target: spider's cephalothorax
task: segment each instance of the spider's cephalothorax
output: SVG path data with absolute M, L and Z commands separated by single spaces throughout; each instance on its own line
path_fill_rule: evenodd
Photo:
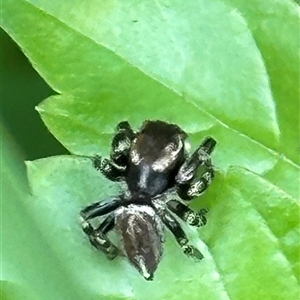
M 191 156 L 187 156 L 185 146 L 186 133 L 177 126 L 160 121 L 146 121 L 139 132 L 134 132 L 126 121 L 118 124 L 115 135 L 112 141 L 112 147 L 110 159 L 104 159 L 98 156 L 94 158 L 94 166 L 98 169 L 109 179 L 115 181 L 125 181 L 129 191 L 106 202 L 101 201 L 88 206 L 81 211 L 83 229 L 93 246 L 102 251 L 111 259 L 115 258 L 119 252 L 117 248 L 110 240 L 106 234 L 115 227 L 121 236 L 124 253 L 130 261 L 147 280 L 151 280 L 163 254 L 164 230 L 165 225 L 172 233 L 185 254 L 201 259 L 203 257 L 199 250 L 188 244 L 188 239 L 173 213 L 190 225 L 197 226 L 206 225 L 205 208 L 196 213 L 182 202 L 188 201 L 203 193 L 209 185 L 214 175 L 210 155 L 216 144 L 215 140 L 211 138 L 206 138 Z M 91 218 L 108 215 L 96 229 L 91 223 Z M 165 196 L 168 192 L 171 196 L 174 187 L 182 201 Z

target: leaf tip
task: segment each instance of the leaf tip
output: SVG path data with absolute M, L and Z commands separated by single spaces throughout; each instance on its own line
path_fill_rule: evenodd
M 40 113 L 44 112 L 43 108 L 39 105 L 37 105 L 36 107 L 35 105 L 35 110 Z

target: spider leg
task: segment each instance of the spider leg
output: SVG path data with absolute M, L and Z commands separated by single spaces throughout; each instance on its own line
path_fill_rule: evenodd
M 131 145 L 132 142 L 136 135 L 127 121 L 122 121 L 124 122 L 121 122 L 117 125 L 116 132 L 112 140 L 111 147 L 112 147 L 111 154 L 110 156 L 112 161 L 116 164 L 120 166 L 126 166 L 128 161 L 128 155 Z
M 193 197 L 198 196 L 204 192 L 210 184 L 214 176 L 214 172 L 210 157 L 210 153 L 211 154 L 216 144 L 215 140 L 209 137 L 208 136 L 201 144 L 196 151 L 192 154 L 190 158 L 186 160 L 180 168 L 177 174 L 175 179 L 178 187 L 178 193 L 181 198 L 185 200 L 191 200 Z M 202 167 L 204 170 L 201 176 L 198 180 L 195 180 L 199 167 Z
M 97 202 L 90 205 L 81 210 L 80 214 L 82 218 L 82 228 L 85 233 L 88 237 L 92 245 L 101 251 L 104 252 L 109 259 L 112 259 L 116 257 L 118 253 L 117 247 L 110 241 L 106 235 L 115 225 L 115 220 L 114 215 L 112 212 L 120 206 L 121 202 L 116 199 L 105 203 L 101 202 Z M 89 221 L 94 218 L 108 214 L 109 212 L 110 214 L 99 226 L 96 230 Z
M 116 164 L 112 161 L 110 160 L 97 155 L 93 157 L 93 163 L 94 167 L 98 170 L 108 179 L 112 181 L 119 181 L 123 180 L 126 171 L 126 167 L 124 166 L 120 166 Z
M 93 160 L 93 164 L 96 169 L 101 171 L 102 174 L 110 180 L 115 181 L 119 181 L 123 180 L 126 173 L 126 168 L 128 161 L 128 153 L 129 153 L 132 141 L 135 137 L 135 134 L 128 122 L 124 121 L 117 125 L 116 132 L 112 140 L 111 146 L 111 150 L 110 159 L 103 158 L 100 156 L 94 156 Z
M 211 169 L 207 169 L 207 171 L 203 173 L 201 177 L 197 180 L 191 183 L 186 184 L 182 185 L 178 185 L 178 191 L 177 189 L 178 194 L 182 199 L 186 200 L 190 200 L 194 198 L 195 197 L 199 196 L 203 193 L 204 193 L 211 183 L 213 178 L 214 178 L 214 172 L 212 168 Z
M 166 210 L 163 211 L 163 212 L 159 214 L 161 219 L 174 236 L 177 242 L 180 246 L 185 254 L 188 256 L 193 257 L 198 259 L 202 259 L 203 257 L 202 253 L 193 246 L 188 244 L 189 241 L 185 233 L 176 219 Z
M 111 213 L 99 226 L 98 228 L 94 229 L 90 222 L 85 219 L 84 221 L 83 219 L 82 226 L 83 230 L 88 237 L 91 244 L 96 248 L 101 251 L 106 255 L 108 259 L 112 260 L 113 259 L 117 256 L 119 251 L 117 247 L 113 244 L 107 236 L 107 233 L 115 227 L 115 217 L 114 213 Z
M 81 216 L 84 220 L 88 220 L 99 216 L 102 216 L 111 212 L 118 208 L 121 204 L 121 202 L 117 199 L 113 199 L 113 200 L 103 203 L 103 201 L 97 202 L 90 205 L 81 210 L 80 214 Z
M 190 225 L 198 227 L 203 226 L 207 223 L 206 215 L 208 211 L 206 209 L 202 209 L 198 212 L 196 212 L 191 209 L 182 203 L 176 200 L 171 200 L 167 202 L 167 204 L 168 208 L 179 217 Z

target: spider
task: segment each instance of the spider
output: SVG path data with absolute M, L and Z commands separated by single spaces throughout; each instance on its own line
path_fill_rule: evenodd
M 175 215 L 192 226 L 202 226 L 206 224 L 206 216 L 207 210 L 201 209 L 198 213 L 191 210 L 185 203 L 202 194 L 210 184 L 214 176 L 214 172 L 210 156 L 216 144 L 213 138 L 207 137 L 189 158 L 186 153 L 185 142 L 187 135 L 179 126 L 161 121 L 144 121 L 140 132 L 134 132 L 128 122 L 124 121 L 117 125 L 116 132 L 112 140 L 110 160 L 96 155 L 93 159 L 94 168 L 99 169 L 104 176 L 113 181 L 125 181 L 128 188 L 126 192 L 107 201 L 96 202 L 84 208 L 81 212 L 82 228 L 92 245 L 106 254 L 109 259 L 113 259 L 119 254 L 119 250 L 109 238 L 108 233 L 115 227 L 121 236 L 123 252 L 130 262 L 141 274 L 147 280 L 152 280 L 163 253 L 164 233 L 164 228 L 168 227 L 185 254 L 191 257 L 202 259 L 204 255 L 190 244 L 187 237 Z M 97 227 L 91 223 L 92 218 L 107 216 Z M 177 195 L 170 199 L 172 193 Z

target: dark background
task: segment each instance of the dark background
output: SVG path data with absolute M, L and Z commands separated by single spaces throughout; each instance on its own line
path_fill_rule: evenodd
M 42 100 L 55 93 L 45 82 L 33 68 L 27 58 L 21 51 L 17 44 L 1 29 L 1 49 L 1 118 L 2 124 L 11 136 L 25 160 L 32 160 L 49 156 L 69 153 L 50 133 L 44 124 L 35 108 Z

